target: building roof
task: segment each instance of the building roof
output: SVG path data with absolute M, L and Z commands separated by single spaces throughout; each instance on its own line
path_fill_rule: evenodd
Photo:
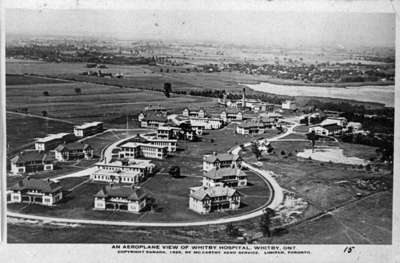
M 212 187 L 201 187 L 191 193 L 190 196 L 198 200 L 202 200 L 206 198 L 207 196 L 211 198 L 223 196 L 227 196 L 229 197 L 234 195 L 235 194 L 239 194 L 238 191 L 232 188 L 219 186 L 216 186 Z
M 143 137 L 138 134 L 135 135 L 135 136 L 129 139 L 129 142 L 138 143 L 147 143 L 148 141 L 147 139 Z
M 264 126 L 263 124 L 258 122 L 252 121 L 243 121 L 245 122 L 241 122 L 238 127 L 243 128 L 263 128 Z
M 86 123 L 82 123 L 84 124 L 74 126 L 75 129 L 85 129 L 91 127 L 93 127 L 104 123 L 102 122 L 88 122 Z
M 335 123 L 331 124 L 323 125 L 319 126 L 321 127 L 328 130 L 329 131 L 341 130 L 342 128 L 342 126 L 340 126 Z
M 222 112 L 222 113 L 225 112 L 228 114 L 236 114 L 241 113 L 243 112 L 238 109 L 234 108 L 228 108 L 223 111 Z
M 132 201 L 137 201 L 141 200 L 147 196 L 146 192 L 141 188 L 136 187 L 132 186 L 116 186 L 108 185 L 104 187 L 99 191 L 99 192 L 95 194 L 95 197 L 104 197 L 102 198 L 111 197 L 116 197 L 125 198 Z
M 58 133 L 56 134 L 50 134 L 47 136 L 42 138 L 38 138 L 36 142 L 43 143 L 51 141 L 57 139 L 61 139 L 68 135 L 72 135 L 69 133 Z
M 236 175 L 244 176 L 246 175 L 241 169 L 235 168 L 228 167 L 224 168 L 212 168 L 211 170 L 204 172 L 204 176 L 211 179 L 222 179 L 227 176 L 231 176 Z
M 53 157 L 45 152 L 33 150 L 26 150 L 22 152 L 21 152 L 14 156 L 11 160 L 12 163 L 22 163 L 36 161 L 52 161 L 53 159 Z
M 143 146 L 144 147 L 158 148 L 159 149 L 168 148 L 167 146 L 153 145 L 154 144 L 145 143 L 129 142 L 126 143 L 120 146 L 122 148 L 134 148 Z
M 145 113 L 147 111 L 166 111 L 168 110 L 164 107 L 160 105 L 149 105 L 145 107 L 144 109 Z
M 203 160 L 207 162 L 212 162 L 212 163 L 216 161 L 216 160 L 223 161 L 235 161 L 239 159 L 240 158 L 239 155 L 236 155 L 228 153 L 215 153 L 208 155 L 204 155 Z
M 106 166 L 118 168 L 130 168 L 128 167 L 135 168 L 145 168 L 152 167 L 156 166 L 151 162 L 151 160 L 136 159 L 134 160 L 127 160 L 125 163 L 119 160 L 111 162 L 108 163 L 104 161 L 96 163 L 96 166 Z
M 56 147 L 55 151 L 61 152 L 64 151 L 81 150 L 85 150 L 92 147 L 90 145 L 77 142 L 74 143 L 62 144 Z
M 155 112 L 149 111 L 151 112 L 146 112 L 144 115 L 144 121 L 152 121 L 163 122 L 167 122 L 168 120 L 166 116 L 157 112 Z
M 20 191 L 23 190 L 36 190 L 45 193 L 53 193 L 62 190 L 62 188 L 60 184 L 52 181 L 48 179 L 38 179 L 27 177 L 10 187 L 10 190 Z

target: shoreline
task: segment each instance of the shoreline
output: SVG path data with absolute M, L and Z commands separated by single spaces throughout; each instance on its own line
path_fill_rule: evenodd
M 296 81 L 276 79 L 268 79 L 260 80 L 258 79 L 253 81 L 251 80 L 247 80 L 243 82 L 238 83 L 238 85 L 242 86 L 251 85 L 255 85 L 263 83 L 267 83 L 276 85 L 293 86 L 297 86 L 301 87 L 306 86 L 317 87 L 330 88 L 328 87 L 337 88 L 357 87 L 370 86 L 386 86 L 395 85 L 395 81 L 388 81 L 384 82 L 380 81 L 374 82 L 354 82 L 332 83 L 333 82 L 325 83 L 308 83 Z

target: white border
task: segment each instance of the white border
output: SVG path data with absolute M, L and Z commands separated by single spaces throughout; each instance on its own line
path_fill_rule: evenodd
M 158 262 L 182 260 L 189 260 L 193 262 L 203 262 L 207 260 L 223 262 L 284 262 L 303 261 L 308 262 L 312 261 L 321 262 L 400 262 L 400 198 L 399 194 L 400 184 L 400 148 L 400 136 L 398 132 L 400 128 L 400 107 L 395 108 L 395 131 L 394 172 L 393 201 L 393 229 L 392 233 L 393 245 L 356 245 L 356 250 L 350 255 L 343 254 L 344 245 L 296 245 L 299 249 L 312 250 L 312 255 L 302 256 L 298 255 L 272 256 L 200 256 L 192 255 L 178 258 L 175 256 L 165 255 L 161 257 L 145 255 L 117 255 L 111 249 L 111 245 L 72 244 L 14 245 L 4 243 L 5 206 L 2 202 L 2 243 L 0 247 L 0 262 L 82 262 L 99 262 L 108 261 L 133 262 L 133 260 Z M 4 8 L 63 9 L 129 9 L 210 10 L 234 10 L 289 11 L 301 12 L 305 11 L 318 12 L 383 12 L 396 13 L 396 46 L 400 48 L 400 2 L 396 0 L 392 1 L 376 1 L 372 0 L 356 1 L 275 1 L 250 0 L 245 2 L 238 0 L 225 1 L 209 0 L 157 0 L 151 1 L 139 0 L 7 0 L 4 4 Z M 4 59 L 0 59 L 1 81 L 2 88 L 0 92 L 1 104 L 1 129 L 2 135 L 0 145 L 4 151 L 0 155 L 3 161 L 1 168 L 2 174 L 5 174 L 5 121 L 5 82 L 4 78 L 5 66 Z M 1 58 L 4 58 L 4 39 L 5 35 L 4 12 L 2 8 L 1 13 Z M 400 105 L 399 77 L 397 77 L 395 87 L 395 105 Z M 396 76 L 400 76 L 400 52 L 396 51 Z M 5 176 L 2 176 L 2 201 L 5 201 Z

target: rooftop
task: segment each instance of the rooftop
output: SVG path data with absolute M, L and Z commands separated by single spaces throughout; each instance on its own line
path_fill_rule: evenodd
M 148 121 L 154 121 L 163 122 L 167 122 L 168 120 L 166 116 L 157 112 L 149 111 L 151 112 L 146 112 L 143 120 Z
M 51 161 L 53 160 L 52 156 L 46 153 L 41 151 L 31 150 L 26 150 L 22 152 L 21 152 L 14 156 L 11 160 L 12 163 L 22 163 L 36 161 Z
M 55 134 L 50 134 L 47 136 L 42 138 L 38 138 L 36 142 L 38 142 L 42 143 L 51 141 L 57 139 L 61 139 L 68 135 L 70 135 L 70 133 L 59 133 Z
M 163 148 L 167 148 L 166 146 L 152 145 L 153 144 L 143 143 L 133 142 L 129 142 L 127 143 L 126 143 L 120 146 L 122 148 L 134 148 L 142 146 L 148 147 L 161 149 Z
M 62 190 L 62 188 L 60 184 L 52 181 L 48 179 L 36 179 L 28 177 L 27 177 L 10 187 L 11 190 L 19 191 L 24 190 L 36 190 L 45 193 L 53 193 Z
M 220 169 L 213 168 L 210 170 L 205 172 L 204 175 L 206 177 L 212 179 L 222 179 L 223 177 L 237 175 L 241 176 L 245 176 L 246 175 L 242 170 L 237 168 L 232 168 L 229 167 L 225 168 L 218 168 Z
M 56 147 L 55 150 L 59 152 L 63 151 L 78 150 L 84 150 L 92 147 L 90 145 L 77 142 L 73 142 L 75 143 L 62 144 Z
M 238 191 L 232 188 L 219 186 L 214 186 L 216 187 L 200 187 L 193 191 L 190 195 L 192 197 L 198 200 L 202 200 L 208 196 L 208 197 L 212 198 L 216 197 L 227 196 L 229 197 L 239 193 Z
M 136 201 L 137 201 L 141 200 L 147 196 L 146 192 L 141 188 L 136 187 L 132 186 L 118 186 L 108 185 L 104 187 L 99 191 L 99 192 L 95 194 L 95 197 L 104 197 L 102 198 L 111 197 L 116 197 L 125 198 L 129 200 Z
M 88 123 L 84 123 L 81 125 L 74 126 L 75 129 L 85 129 L 91 127 L 93 127 L 104 123 L 102 122 L 86 122 Z
M 122 162 L 124 161 L 119 160 L 111 162 L 108 163 L 104 161 L 98 162 L 97 161 L 96 166 L 109 166 L 118 168 L 119 167 L 123 167 L 142 168 L 146 168 L 150 166 L 155 166 L 151 161 L 151 160 L 136 159 L 134 160 L 129 160 Z
M 215 162 L 216 160 L 223 161 L 235 161 L 239 159 L 240 158 L 239 155 L 236 155 L 228 153 L 215 153 L 208 155 L 204 155 L 203 160 L 207 162 Z

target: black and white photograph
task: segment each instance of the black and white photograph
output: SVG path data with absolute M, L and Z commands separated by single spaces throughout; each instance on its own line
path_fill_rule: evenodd
M 201 1 L 158 1 L 151 3 L 139 1 L 110 0 L 3 2 L 4 94 L 3 192 L 5 241 L 8 245 L 37 244 L 103 244 L 118 259 L 117 253 L 146 253 L 140 249 L 161 249 L 158 244 L 180 244 L 181 248 L 206 249 L 199 245 L 209 244 L 207 253 L 223 255 L 223 245 L 234 255 L 254 254 L 260 261 L 298 249 L 294 245 L 339 245 L 339 256 L 353 253 L 362 245 L 392 245 L 394 236 L 394 197 L 395 135 L 396 37 L 396 6 L 388 2 L 388 8 L 376 12 L 325 8 L 287 9 L 272 1 L 229 2 Z M 182 254 L 186 252 L 176 249 L 171 253 Z M 307 254 L 303 247 L 297 254 Z

